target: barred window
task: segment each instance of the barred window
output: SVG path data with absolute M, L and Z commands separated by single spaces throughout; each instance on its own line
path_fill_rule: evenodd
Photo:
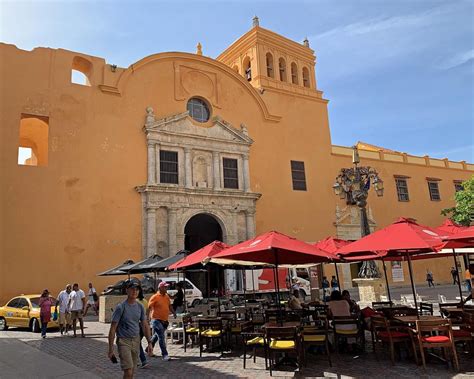
M 433 201 L 439 201 L 440 199 L 440 195 L 438 183 L 437 181 L 428 181 L 428 186 L 430 195 L 430 199 Z
M 237 159 L 223 158 L 223 166 L 224 184 L 224 188 L 237 189 L 239 188 L 238 181 L 238 164 Z
M 306 185 L 305 172 L 304 162 L 300 161 L 291 161 L 292 183 L 293 181 L 293 190 L 306 191 L 307 189 Z
M 196 121 L 203 123 L 207 122 L 209 120 L 210 116 L 209 106 L 206 103 L 206 102 L 198 98 L 192 98 L 188 101 L 187 105 L 187 109 L 189 112 L 190 117 L 191 117 Z
M 455 182 L 457 181 L 454 182 L 455 192 L 463 191 L 464 189 L 462 185 L 462 182 Z
M 178 184 L 178 153 L 173 151 L 160 150 L 160 183 Z
M 398 201 L 409 201 L 408 187 L 406 179 L 397 178 L 396 181 L 396 187 L 397 191 Z

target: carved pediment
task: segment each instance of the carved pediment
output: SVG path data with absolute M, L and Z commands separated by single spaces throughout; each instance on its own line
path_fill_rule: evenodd
M 218 116 L 214 117 L 211 122 L 211 126 L 200 126 L 195 124 L 189 116 L 189 111 L 185 112 L 157 120 L 148 119 L 143 129 L 148 133 L 156 133 L 177 136 L 185 136 L 197 138 L 209 139 L 224 142 L 229 142 L 248 145 L 252 145 L 253 141 L 246 133 L 246 127 L 242 126 L 241 130 L 236 128 Z

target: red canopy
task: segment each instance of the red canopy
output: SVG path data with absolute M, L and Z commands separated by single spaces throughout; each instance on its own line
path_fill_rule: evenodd
M 315 246 L 275 231 L 271 231 L 231 247 L 217 254 L 210 258 L 210 262 L 222 264 L 251 265 L 255 266 L 262 265 L 303 265 L 327 262 L 339 259 L 335 255 L 320 249 Z
M 401 258 L 406 255 L 415 256 L 420 254 L 435 253 L 439 251 L 443 246 L 443 242 L 440 235 L 433 229 L 429 227 L 417 224 L 414 219 L 406 218 L 399 218 L 397 221 L 385 228 L 375 232 L 339 249 L 338 254 L 346 260 L 365 260 L 397 257 Z
M 466 229 L 468 227 L 462 226 L 461 226 L 455 223 L 450 219 L 446 219 L 441 225 L 436 228 L 434 228 L 437 233 L 443 237 L 447 237 L 453 235 L 454 235 Z
M 195 265 L 200 264 L 205 260 L 210 257 L 226 249 L 230 246 L 222 242 L 216 240 L 207 245 L 182 259 L 182 260 L 172 265 L 167 269 L 171 270 L 180 269 L 191 266 Z
M 451 236 L 444 238 L 447 242 L 443 247 L 448 248 L 465 248 L 474 247 L 474 226 L 470 226 L 472 227 L 467 227 L 463 230 Z
M 328 237 L 324 239 L 315 243 L 315 246 L 324 251 L 334 254 L 341 248 L 351 243 L 352 242 L 341 239 L 330 237 Z

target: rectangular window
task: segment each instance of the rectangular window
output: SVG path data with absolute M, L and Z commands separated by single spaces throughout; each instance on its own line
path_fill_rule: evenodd
M 454 182 L 455 192 L 463 191 L 463 189 L 462 182 L 458 181 L 456 181 Z
M 160 183 L 174 184 L 178 184 L 178 153 L 173 151 L 160 150 Z
M 405 179 L 397 178 L 396 181 L 396 187 L 397 191 L 398 201 L 409 201 L 409 196 L 408 191 L 407 180 Z
M 223 158 L 223 166 L 224 184 L 224 188 L 237 189 L 239 188 L 238 181 L 238 164 L 237 159 Z
M 307 190 L 305 176 L 305 171 L 304 162 L 300 161 L 291 161 L 291 168 L 292 176 L 293 190 L 305 191 Z
M 428 181 L 428 186 L 430 195 L 430 199 L 433 201 L 439 201 L 440 199 L 440 195 L 438 183 L 437 181 Z

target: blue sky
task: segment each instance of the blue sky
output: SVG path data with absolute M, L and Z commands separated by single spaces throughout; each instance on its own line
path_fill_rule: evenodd
M 319 88 L 329 100 L 329 118 L 333 144 L 350 146 L 358 140 L 413 154 L 474 162 L 474 1 L 391 0 L 269 1 L 91 1 L 0 1 L 0 40 L 28 50 L 38 46 L 68 49 L 106 58 L 109 63 L 125 67 L 150 54 L 166 51 L 194 52 L 198 41 L 202 43 L 204 55 L 214 57 L 250 28 L 253 16 L 258 15 L 262 26 L 296 41 L 302 41 L 306 35 L 317 56 L 316 76 Z

